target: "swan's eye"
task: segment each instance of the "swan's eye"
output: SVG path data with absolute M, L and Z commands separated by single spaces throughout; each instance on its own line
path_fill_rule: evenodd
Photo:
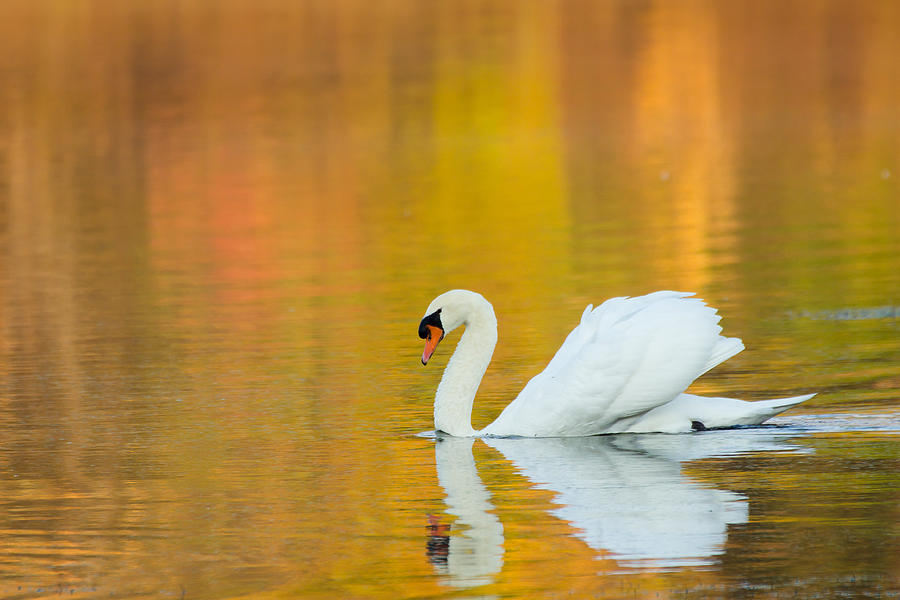
M 438 310 L 422 319 L 419 326 L 418 334 L 421 339 L 429 339 L 431 333 L 429 327 L 439 328 L 443 334 L 444 329 L 440 317 L 441 309 Z

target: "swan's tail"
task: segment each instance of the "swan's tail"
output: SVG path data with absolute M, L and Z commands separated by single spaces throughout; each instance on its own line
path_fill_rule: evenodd
M 690 394 L 681 394 L 671 402 L 651 410 L 629 425 L 626 431 L 638 433 L 645 432 L 664 432 L 675 433 L 707 429 L 728 428 L 737 426 L 758 425 L 775 416 L 815 396 L 815 394 L 750 402 L 732 398 L 714 398 L 698 396 Z
M 750 424 L 760 424 L 765 420 L 781 413 L 817 395 L 813 393 L 799 396 L 758 401 L 750 403 L 753 408 L 755 413 L 761 417 L 761 420 Z
M 732 427 L 739 425 L 758 425 L 779 414 L 815 396 L 815 393 L 798 396 L 757 401 L 745 401 L 727 398 L 718 398 L 712 399 L 693 396 L 693 407 L 696 412 L 696 416 L 692 417 L 692 421 L 698 421 L 708 428 Z

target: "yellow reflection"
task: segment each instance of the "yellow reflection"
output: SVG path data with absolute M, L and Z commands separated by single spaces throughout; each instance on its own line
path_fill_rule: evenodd
M 565 277 L 565 233 L 569 224 L 557 126 L 559 120 L 556 75 L 558 41 L 552 24 L 556 16 L 552 3 L 531 3 L 519 10 L 507 9 L 513 25 L 510 30 L 492 34 L 490 18 L 471 15 L 462 19 L 470 28 L 485 28 L 488 44 L 474 48 L 466 36 L 455 36 L 449 28 L 439 38 L 433 113 L 435 153 L 431 182 L 422 206 L 421 230 L 427 232 L 425 256 L 436 259 L 445 286 L 457 288 L 459 279 L 488 288 L 485 293 L 499 288 L 523 298 L 542 293 L 558 278 Z M 449 27 L 456 22 L 447 18 L 441 21 Z
M 798 303 L 896 305 L 898 198 L 897 65 L 900 13 L 895 3 L 766 2 L 750 11 L 734 3 L 391 2 L 389 10 L 371 2 L 55 1 L 6 0 L 0 22 L 0 285 L 0 422 L 3 426 L 8 581 L 34 573 L 104 581 L 118 593 L 207 585 L 217 598 L 274 588 L 273 596 L 397 598 L 446 594 L 424 554 L 427 514 L 441 509 L 441 489 L 424 457 L 430 446 L 402 435 L 430 427 L 430 403 L 441 368 L 421 371 L 415 327 L 430 297 L 453 286 L 485 292 L 500 316 L 501 344 L 479 395 L 475 424 L 487 423 L 550 357 L 587 302 L 666 286 L 741 295 L 743 321 L 771 323 L 773 290 Z M 503 564 L 488 592 L 523 597 L 534 589 L 652 598 L 718 578 L 713 572 L 616 576 L 614 559 L 592 551 L 563 520 L 545 518 L 554 507 L 552 492 L 515 484 L 496 509 L 506 537 Z M 822 363 L 821 385 L 839 390 L 847 380 L 887 407 L 896 400 L 893 324 L 875 321 L 846 328 L 782 325 L 770 348 L 794 356 L 797 334 L 813 343 L 805 356 L 747 370 L 751 393 L 781 387 L 786 373 Z M 495 464 L 484 476 L 489 491 L 521 480 L 489 450 L 475 448 Z M 535 574 L 534 565 L 546 565 L 548 543 L 563 559 Z M 777 196 L 746 188 L 748 171 Z M 63 548 L 31 561 L 49 539 Z M 821 178 L 839 190 L 821 200 Z

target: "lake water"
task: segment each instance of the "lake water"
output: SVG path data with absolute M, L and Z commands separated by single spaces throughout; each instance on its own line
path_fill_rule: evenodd
M 900 596 L 900 72 L 900 9 L 892 2 L 602 2 L 237 1 L 4 1 L 0 29 L 0 598 L 887 598 Z M 434 295 L 455 287 L 475 289 L 494 302 L 501 339 L 476 401 L 473 423 L 483 427 L 544 366 L 589 302 L 664 289 L 692 290 L 720 309 L 726 334 L 742 337 L 748 348 L 691 387 L 699 393 L 757 399 L 819 391 L 819 395 L 765 427 L 684 435 L 611 436 L 573 440 L 438 440 L 430 429 L 433 394 L 455 337 L 423 368 L 417 324 Z

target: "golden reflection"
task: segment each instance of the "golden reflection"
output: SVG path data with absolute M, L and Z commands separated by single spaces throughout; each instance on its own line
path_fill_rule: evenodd
M 721 66 L 717 58 L 720 33 L 713 2 L 697 2 L 684 7 L 663 3 L 648 17 L 647 46 L 642 48 L 640 67 L 636 75 L 634 97 L 635 111 L 631 137 L 627 151 L 636 173 L 645 180 L 660 181 L 654 188 L 660 199 L 653 203 L 663 210 L 648 210 L 646 224 L 657 238 L 652 251 L 660 259 L 655 267 L 665 272 L 678 273 L 673 279 L 676 289 L 701 290 L 709 288 L 714 257 L 721 261 L 733 260 L 735 179 L 731 128 L 721 94 Z
M 7 0 L 0 21 L 0 435 L 0 519 L 5 538 L 0 596 L 53 583 L 71 594 L 236 597 L 423 597 L 450 593 L 422 553 L 426 517 L 443 511 L 445 494 L 430 462 L 431 443 L 408 435 L 431 427 L 431 394 L 443 363 L 422 371 L 415 328 L 427 300 L 452 286 L 476 289 L 492 300 L 500 318 L 500 346 L 481 388 L 474 423 L 487 423 L 550 358 L 589 301 L 665 288 L 691 288 L 725 309 L 728 332 L 749 342 L 733 370 L 711 375 L 718 392 L 764 397 L 797 373 L 824 390 L 808 409 L 891 411 L 896 403 L 897 321 L 885 317 L 855 321 L 795 317 L 847 308 L 900 306 L 900 187 L 897 68 L 900 11 L 892 2 L 761 2 L 752 9 L 733 3 L 534 2 L 390 3 L 390 10 L 369 2 L 47 1 Z M 489 592 L 499 596 L 568 593 L 641 597 L 674 596 L 686 586 L 732 586 L 742 567 L 768 552 L 783 558 L 799 538 L 811 555 L 844 542 L 836 474 L 852 473 L 860 507 L 877 516 L 851 524 L 868 549 L 889 547 L 890 495 L 896 484 L 889 439 L 881 452 L 846 444 L 854 464 L 808 461 L 759 475 L 759 464 L 743 457 L 709 476 L 748 498 L 756 519 L 728 533 L 721 561 L 702 571 L 620 573 L 613 552 L 589 545 L 557 511 L 554 492 L 526 484 L 496 452 L 479 443 L 473 454 L 504 536 L 501 560 L 493 529 Z M 804 528 L 814 493 L 783 505 L 779 489 L 814 479 L 831 494 L 826 520 Z M 866 567 L 829 550 L 818 582 Z M 871 581 L 883 581 L 897 569 L 872 553 Z M 776 521 L 786 524 L 776 545 L 753 536 Z

